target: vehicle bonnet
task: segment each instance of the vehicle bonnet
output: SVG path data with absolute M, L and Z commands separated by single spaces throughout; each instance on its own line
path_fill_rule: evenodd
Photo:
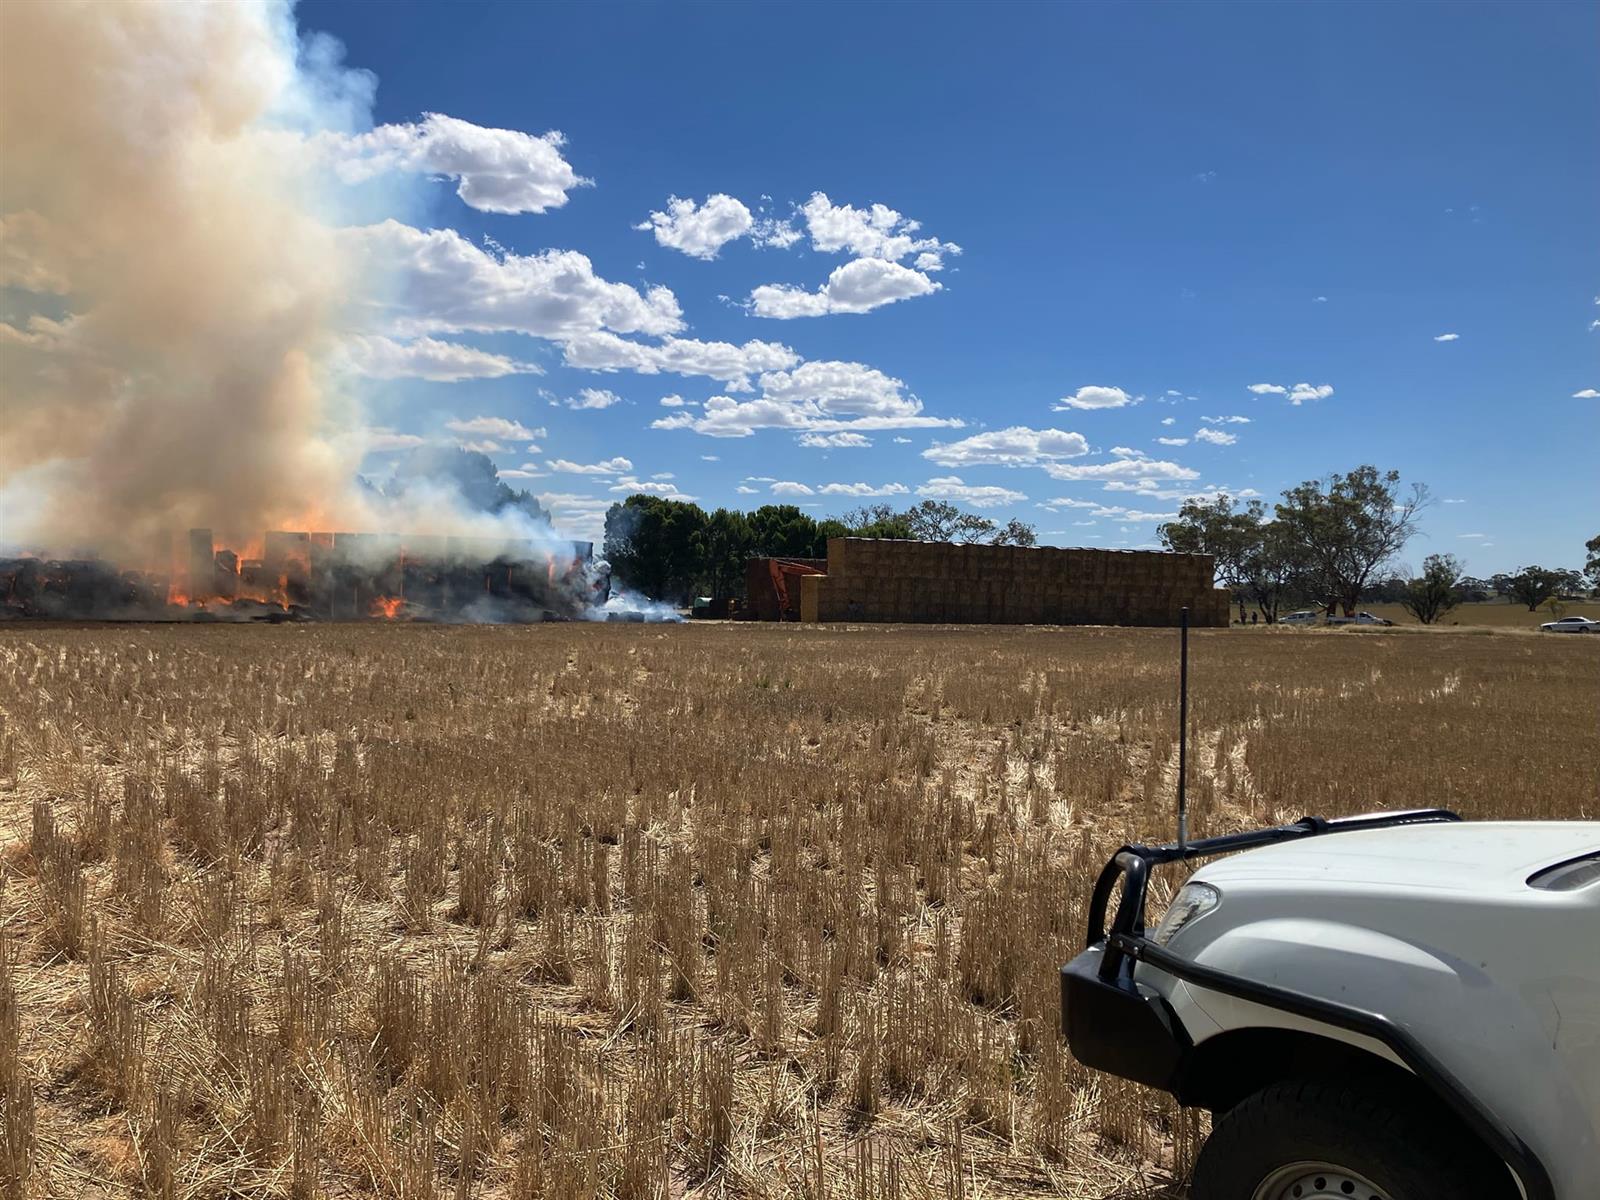
M 1194 877 L 1227 892 L 1230 886 L 1292 890 L 1398 888 L 1535 898 L 1542 893 L 1528 885 L 1528 878 L 1542 869 L 1600 849 L 1600 822 L 1466 822 L 1401 826 L 1352 832 L 1261 847 L 1208 863 Z

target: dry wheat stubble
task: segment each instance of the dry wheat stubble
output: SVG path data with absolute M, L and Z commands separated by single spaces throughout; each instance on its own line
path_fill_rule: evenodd
M 1172 635 L 1157 631 L 741 627 L 15 628 L 0 630 L 0 1099 L 0 1176 L 14 1195 L 507 1196 L 1172 1197 L 1204 1126 L 1161 1096 L 1084 1072 L 1061 1050 L 1055 968 L 1077 948 L 1086 889 L 1104 854 L 1124 839 L 1164 837 L 1175 764 Z M 1600 696 L 1600 657 L 1578 642 L 1492 636 L 1274 638 L 1215 632 L 1195 636 L 1195 821 L 1200 832 L 1392 805 L 1451 804 L 1474 816 L 1594 816 L 1600 732 L 1564 719 Z

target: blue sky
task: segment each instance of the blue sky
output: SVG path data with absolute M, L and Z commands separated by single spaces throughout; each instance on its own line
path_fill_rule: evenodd
M 1437 500 L 1407 558 L 1450 550 L 1480 575 L 1534 561 L 1575 566 L 1600 524 L 1595 454 L 1600 382 L 1600 103 L 1593 64 L 1600 12 L 1594 4 L 1348 5 L 380 5 L 309 0 L 296 10 L 301 30 L 339 38 L 349 65 L 375 74 L 374 125 L 408 127 L 435 112 L 481 128 L 566 136 L 514 170 L 512 200 L 460 173 L 430 184 L 395 215 L 416 230 L 455 230 L 497 270 L 555 249 L 586 255 L 596 279 L 633 289 L 620 311 L 533 337 L 537 322 L 443 316 L 449 282 L 405 268 L 398 307 L 429 337 L 494 354 L 522 367 L 499 377 L 427 381 L 393 370 L 369 391 L 369 416 L 395 443 L 447 434 L 487 446 L 510 481 L 548 497 L 566 524 L 592 535 L 605 505 L 637 483 L 713 506 L 789 501 L 836 513 L 866 500 L 836 486 L 865 485 L 895 504 L 933 495 L 1034 524 L 1049 544 L 1143 545 L 1185 494 L 1219 488 L 1273 498 L 1286 485 L 1369 461 L 1430 485 Z M 730 343 L 738 362 L 709 364 L 706 343 Z

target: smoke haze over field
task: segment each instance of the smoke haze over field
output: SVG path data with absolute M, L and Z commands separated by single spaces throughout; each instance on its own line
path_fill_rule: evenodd
M 21 4 L 8 7 L 0 55 L 0 372 L 5 419 L 0 424 L 0 543 L 96 551 L 112 559 L 155 561 L 183 529 L 210 526 L 224 543 L 249 543 L 265 529 L 389 529 L 513 538 L 549 536 L 548 525 L 519 508 L 486 513 L 445 479 L 388 496 L 355 482 L 366 443 L 345 352 L 385 296 L 386 266 L 349 253 L 355 232 L 340 228 L 340 187 L 356 154 L 375 155 L 366 169 L 403 203 L 403 169 L 457 171 L 451 143 L 477 128 L 433 116 L 422 126 L 368 128 L 373 77 L 341 66 L 336 42 L 298 40 L 290 7 L 284 3 Z M 500 131 L 476 131 L 519 144 L 554 183 L 495 203 L 549 206 L 561 188 L 584 182 L 549 165 L 559 142 Z
M 337 410 L 321 377 L 345 269 L 332 228 L 316 218 L 307 183 L 278 152 L 266 124 L 337 110 L 337 94 L 315 95 L 296 70 L 294 32 L 286 8 L 228 4 L 132 5 L 25 4 L 8 10 L 0 82 L 0 152 L 6 163 L 0 194 L 8 251 L 0 282 L 46 292 L 53 301 L 1 328 L 7 414 L 1 443 L 9 539 L 93 547 L 109 554 L 137 554 L 189 525 L 209 525 L 231 538 L 299 520 L 340 521 L 356 461 L 328 435 Z

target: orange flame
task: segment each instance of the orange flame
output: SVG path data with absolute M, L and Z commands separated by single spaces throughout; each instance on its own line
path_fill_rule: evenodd
M 374 599 L 369 610 L 370 615 L 388 620 L 395 620 L 400 616 L 405 602 L 404 598 L 399 596 L 381 596 Z

